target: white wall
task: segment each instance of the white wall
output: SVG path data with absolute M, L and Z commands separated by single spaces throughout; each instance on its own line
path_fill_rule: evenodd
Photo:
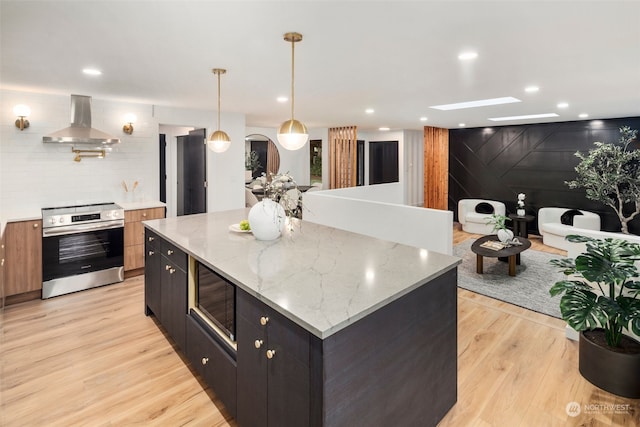
M 429 209 L 404 205 L 392 201 L 402 197 L 402 193 L 398 191 L 401 186 L 397 183 L 329 190 L 303 193 L 303 220 L 362 234 L 377 238 L 451 255 L 453 244 L 453 215 L 452 211 Z
M 207 212 L 213 212 L 240 208 L 244 208 L 244 155 L 245 115 L 235 113 L 221 113 L 221 129 L 227 133 L 231 140 L 231 147 L 224 153 L 217 153 L 207 150 L 207 179 L 208 183 L 207 202 Z M 156 106 L 154 115 L 156 122 L 165 126 L 203 128 L 207 129 L 207 138 L 217 126 L 217 117 L 213 111 L 195 110 Z M 170 185 L 175 188 L 177 184 L 174 166 L 172 179 L 167 181 L 168 191 Z M 175 146 L 172 151 L 173 159 L 167 159 L 168 164 L 175 164 Z M 174 134 L 171 143 L 175 145 L 175 136 Z M 175 212 L 175 205 L 172 211 Z
M 126 200 L 126 195 L 120 183 L 124 180 L 130 187 L 135 180 L 139 182 L 136 197 L 141 199 L 159 200 L 159 153 L 158 146 L 159 124 L 205 127 L 208 131 L 214 127 L 215 112 L 156 107 L 149 105 L 119 102 L 97 99 L 92 100 L 92 126 L 120 138 L 122 143 L 112 148 L 105 159 L 86 159 L 74 163 L 70 145 L 42 144 L 43 136 L 70 125 L 70 96 L 0 90 L 0 214 L 4 219 L 39 216 L 41 207 Z M 232 146 L 225 154 L 207 153 L 209 186 L 208 201 L 209 211 L 244 207 L 243 175 L 245 119 L 242 114 L 222 114 L 221 122 L 232 139 Z M 14 126 L 13 107 L 17 104 L 26 104 L 31 108 L 30 127 L 22 131 Z M 124 114 L 133 112 L 138 116 L 132 135 L 123 134 Z
M 278 129 L 274 128 L 252 127 L 247 127 L 244 135 L 257 134 L 261 134 L 271 139 L 275 144 L 278 149 L 280 157 L 280 166 L 279 173 L 284 173 L 288 171 L 299 185 L 309 185 L 310 181 L 310 160 L 309 143 L 305 144 L 301 149 L 293 151 L 283 148 L 277 140 L 277 133 Z M 309 139 L 321 139 L 323 143 L 323 188 L 328 188 L 328 163 L 324 161 L 328 158 L 328 128 L 319 128 L 317 129 L 309 129 Z

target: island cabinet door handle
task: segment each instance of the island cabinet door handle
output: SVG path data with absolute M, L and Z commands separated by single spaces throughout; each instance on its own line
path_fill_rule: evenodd
M 266 356 L 268 359 L 272 359 L 274 358 L 276 354 L 276 350 L 267 350 L 266 352 Z
M 150 242 L 155 240 L 154 237 L 150 236 L 149 238 L 148 236 L 148 241 Z
M 173 250 L 167 250 L 167 255 L 171 255 L 175 252 Z
M 165 268 L 166 272 L 167 271 L 171 269 L 171 266 L 170 265 L 166 265 Z
M 149 251 L 148 254 L 150 256 L 154 255 L 155 252 L 153 251 Z
M 260 324 L 263 326 L 267 325 L 268 321 L 269 323 L 269 318 L 266 316 L 264 316 L 260 318 Z
M 209 359 L 208 357 L 203 357 L 201 360 L 202 365 L 206 365 L 208 363 Z
M 174 274 L 176 270 L 173 268 L 172 267 L 169 271 L 170 274 Z
M 263 342 L 263 340 L 255 340 L 254 344 L 256 349 L 258 349 L 262 346 Z

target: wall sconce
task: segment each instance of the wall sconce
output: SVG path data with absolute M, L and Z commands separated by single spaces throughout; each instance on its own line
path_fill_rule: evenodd
M 74 161 L 76 162 L 80 162 L 82 158 L 106 158 L 106 149 L 92 150 L 85 150 L 72 148 L 71 152 L 76 154 Z
M 137 119 L 136 115 L 131 113 L 130 113 L 126 115 L 125 116 L 125 120 L 126 124 L 123 127 L 123 132 L 129 135 L 133 133 L 134 128 L 133 127 L 133 123 L 135 123 Z
M 23 104 L 19 104 L 14 107 L 13 112 L 19 118 L 15 122 L 16 127 L 17 127 L 22 131 L 29 126 L 29 121 L 25 119 L 30 115 L 31 111 L 29 107 Z

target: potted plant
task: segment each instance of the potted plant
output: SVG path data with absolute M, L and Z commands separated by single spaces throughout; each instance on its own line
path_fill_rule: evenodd
M 253 177 L 253 173 L 260 168 L 261 165 L 259 161 L 258 154 L 256 151 L 251 151 L 246 153 L 245 158 L 245 175 L 246 173 L 245 180 L 250 181 Z
M 493 231 L 495 231 L 499 240 L 504 243 L 513 240 L 514 236 L 513 232 L 506 227 L 506 221 L 511 221 L 511 219 L 504 215 L 493 213 L 486 223 L 488 225 L 493 225 Z
M 568 278 L 555 283 L 549 291 L 552 296 L 563 294 L 560 301 L 561 317 L 574 329 L 580 332 L 579 347 L 579 370 L 582 376 L 598 387 L 615 394 L 631 398 L 640 398 L 640 342 L 623 333 L 624 329 L 640 336 L 640 276 L 638 268 L 640 257 L 640 245 L 625 240 L 608 238 L 603 240 L 570 234 L 566 239 L 571 242 L 586 244 L 586 251 L 574 259 L 568 258 L 551 260 L 551 263 L 561 269 Z
M 586 156 L 579 152 L 575 154 L 581 161 L 575 168 L 577 175 L 576 179 L 565 183 L 572 189 L 583 188 L 588 199 L 600 202 L 614 210 L 621 224 L 621 233 L 629 234 L 628 223 L 640 214 L 640 150 L 632 142 L 636 140 L 637 130 L 632 130 L 628 126 L 624 126 L 619 129 L 621 136 L 617 144 L 611 143 L 594 142 L 595 148 L 590 150 Z

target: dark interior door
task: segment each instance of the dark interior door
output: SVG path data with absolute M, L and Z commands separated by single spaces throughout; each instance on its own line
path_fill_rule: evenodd
M 398 151 L 398 141 L 371 141 L 369 144 L 369 185 L 376 184 L 398 182 L 399 178 Z
M 177 137 L 177 215 L 179 216 L 206 212 L 206 142 L 205 144 L 206 133 L 206 129 L 198 129 L 191 131 L 186 135 Z
M 159 173 L 160 195 L 160 201 L 166 203 L 166 178 L 167 180 L 166 171 L 166 134 L 159 134 Z

